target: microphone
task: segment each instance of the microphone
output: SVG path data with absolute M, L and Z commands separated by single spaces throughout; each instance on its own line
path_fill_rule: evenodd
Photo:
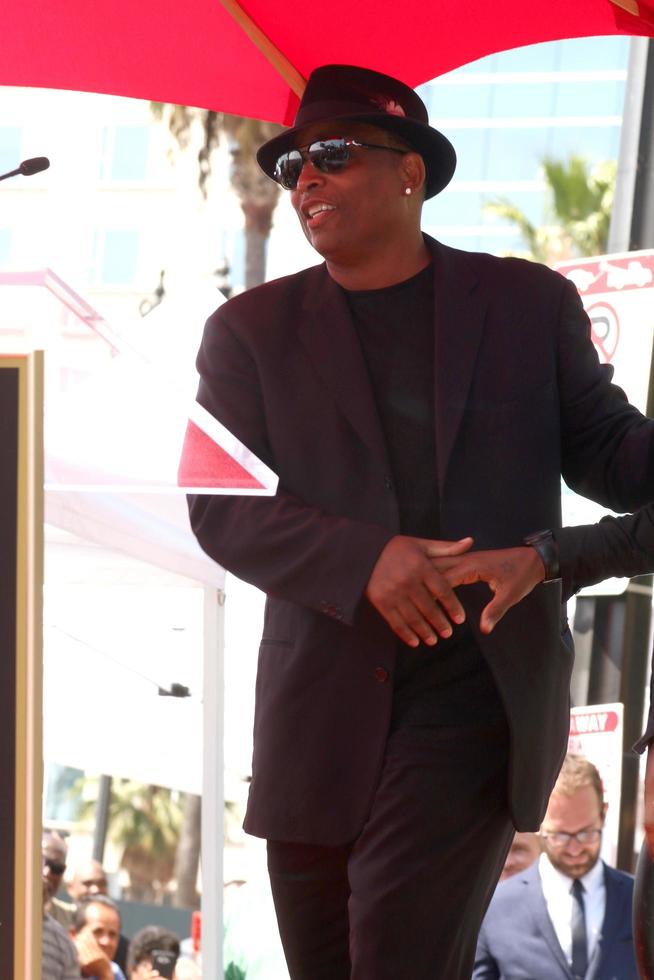
M 50 162 L 47 157 L 36 157 L 24 161 L 15 169 L 0 176 L 0 181 L 18 174 L 29 176 L 45 170 L 49 168 Z

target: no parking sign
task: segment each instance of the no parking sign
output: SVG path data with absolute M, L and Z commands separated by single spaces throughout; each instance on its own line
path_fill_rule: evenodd
M 616 864 L 619 831 L 623 744 L 623 705 L 618 703 L 573 707 L 571 711 L 568 752 L 581 755 L 594 764 L 600 773 L 604 790 L 604 800 L 608 806 L 602 844 L 602 857 L 610 864 Z
M 647 402 L 654 337 L 654 249 L 562 262 L 556 269 L 576 285 L 591 322 L 592 339 L 601 362 L 612 365 L 614 371 L 614 382 L 624 389 L 631 403 L 645 413 Z M 563 524 L 580 524 L 596 522 L 606 511 L 601 506 L 575 494 L 563 484 Z M 583 591 L 608 594 L 624 591 L 627 581 L 615 579 Z

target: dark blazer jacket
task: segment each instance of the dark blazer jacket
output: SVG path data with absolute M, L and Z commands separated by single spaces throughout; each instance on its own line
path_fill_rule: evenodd
M 572 973 L 557 938 L 548 914 L 537 864 L 499 884 L 492 899 L 480 932 L 472 980 L 572 980 Z M 601 933 L 588 967 L 586 980 L 638 980 L 632 932 L 632 910 L 633 878 L 605 865 L 606 907 Z
M 190 500 L 191 523 L 201 545 L 220 564 L 268 593 L 256 688 L 253 776 L 245 825 L 250 833 L 271 838 L 337 845 L 355 839 L 366 819 L 380 770 L 389 724 L 396 637 L 363 596 L 370 573 L 386 542 L 398 531 L 398 511 L 385 444 L 366 369 L 344 295 L 322 265 L 244 293 L 221 307 L 208 321 L 198 357 L 200 402 L 279 475 L 279 489 L 274 499 L 200 495 Z M 610 382 L 612 369 L 600 366 L 590 339 L 589 323 L 574 286 L 556 273 L 530 262 L 460 252 L 427 239 L 432 252 L 435 283 L 435 421 L 442 538 L 455 539 L 471 533 L 478 548 L 514 546 L 530 531 L 560 526 L 560 474 L 575 489 L 621 511 L 631 511 L 654 498 L 654 423 L 645 419 Z M 566 747 L 572 651 L 562 612 L 559 583 L 540 586 L 506 615 L 489 637 L 478 636 L 505 705 L 511 732 L 509 799 L 517 828 L 538 827 Z M 489 591 L 481 584 L 460 591 L 472 628 L 476 628 Z

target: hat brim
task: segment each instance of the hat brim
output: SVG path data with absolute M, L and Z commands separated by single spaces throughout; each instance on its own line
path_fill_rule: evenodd
M 453 146 L 443 134 L 432 127 L 409 118 L 384 112 L 365 114 L 360 113 L 340 114 L 329 118 L 324 122 L 354 121 L 363 122 L 397 135 L 423 157 L 427 172 L 425 188 L 425 200 L 433 197 L 445 188 L 453 176 L 456 166 L 456 154 Z M 275 165 L 280 156 L 296 146 L 296 138 L 310 123 L 306 123 L 289 129 L 263 144 L 257 152 L 256 157 L 261 168 L 268 176 L 274 179 Z

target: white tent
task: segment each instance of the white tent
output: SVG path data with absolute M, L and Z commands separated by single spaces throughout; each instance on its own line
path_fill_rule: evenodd
M 49 269 L 30 273 L 0 273 L 0 347 L 10 352 L 40 347 L 46 350 L 46 522 L 53 528 L 46 537 L 44 752 L 46 758 L 77 767 L 203 793 L 203 907 L 207 921 L 219 921 L 222 900 L 223 744 L 222 608 L 225 572 L 200 550 L 190 530 L 184 498 L 174 480 L 156 479 L 150 493 L 125 492 L 124 465 L 157 470 L 161 453 L 171 455 L 167 434 L 179 421 L 179 407 L 196 386 L 191 350 L 196 349 L 203 320 L 222 299 L 213 288 L 189 311 L 188 295 L 183 303 L 171 301 L 154 312 L 148 330 L 157 327 L 157 357 L 150 362 L 112 330 L 103 318 Z M 202 945 L 206 975 L 220 975 L 220 935 L 208 929 Z M 188 375 L 180 384 L 175 377 L 175 398 L 162 380 L 167 369 L 188 363 Z M 244 452 L 239 462 L 252 465 L 265 482 L 264 493 L 274 492 L 274 477 Z M 160 696 L 175 683 L 189 688 L 189 698 Z M 195 325 L 183 334 L 184 356 L 179 355 L 180 321 Z M 74 431 L 86 434 L 76 445 Z M 161 430 L 164 438 L 148 437 Z

